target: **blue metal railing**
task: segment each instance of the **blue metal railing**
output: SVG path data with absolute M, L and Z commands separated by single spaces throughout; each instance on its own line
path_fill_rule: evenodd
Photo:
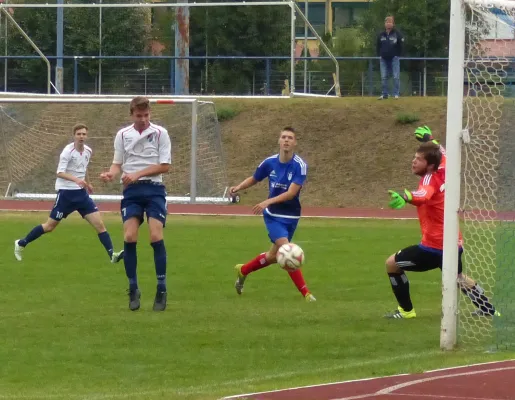
M 207 56 L 203 55 L 182 57 L 172 56 L 85 56 L 79 55 L 77 56 L 48 56 L 47 58 L 53 61 L 60 60 L 73 62 L 73 93 L 79 93 L 79 86 L 81 82 L 79 71 L 79 63 L 84 60 L 93 60 L 142 61 L 142 60 L 149 61 L 161 60 L 169 63 L 167 81 L 168 79 L 167 88 L 170 94 L 174 94 L 174 61 L 178 59 L 186 59 L 194 61 L 199 61 L 232 60 L 236 61 L 251 60 L 264 62 L 263 94 L 269 95 L 271 90 L 272 78 L 276 72 L 273 68 L 273 62 L 289 61 L 291 56 Z M 377 84 L 374 76 L 377 75 L 379 57 L 335 57 L 340 63 L 360 62 L 366 62 L 367 66 L 363 73 L 363 87 L 362 96 L 366 91 L 369 95 L 373 95 Z M 442 64 L 442 69 L 446 69 L 448 57 L 400 57 L 401 65 L 407 61 L 423 61 Z M 13 60 L 40 59 L 38 55 L 13 56 L 0 56 L 0 60 Z M 331 57 L 297 57 L 295 61 L 302 61 L 306 60 L 314 62 L 319 61 L 330 61 Z M 345 77 L 346 70 L 350 70 L 353 68 L 344 68 L 341 76 Z M 299 80 L 297 80 L 297 88 L 302 86 L 302 81 L 299 85 Z M 284 71 L 283 75 L 287 78 L 288 74 Z M 329 77 L 331 72 L 327 72 Z M 332 85 L 328 83 L 328 88 Z M 132 69 L 137 68 L 133 65 Z

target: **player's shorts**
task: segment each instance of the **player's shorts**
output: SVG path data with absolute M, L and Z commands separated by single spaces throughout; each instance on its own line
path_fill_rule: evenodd
M 146 214 L 147 219 L 152 218 L 159 220 L 165 227 L 167 212 L 167 206 L 165 186 L 163 184 L 154 182 L 147 180 L 140 180 L 126 187 L 123 192 L 123 197 L 121 203 L 121 213 L 123 222 L 135 217 L 142 223 Z
M 87 215 L 98 211 L 98 208 L 85 189 L 62 189 L 57 192 L 56 202 L 55 200 L 54 206 L 50 213 L 50 218 L 59 221 L 75 211 L 78 211 L 83 218 Z
M 422 272 L 432 270 L 437 268 L 442 269 L 443 259 L 443 252 L 440 250 L 428 248 L 418 245 L 413 245 L 401 250 L 395 254 L 395 261 L 398 267 L 406 271 Z M 462 257 L 463 249 L 460 247 L 458 257 L 458 274 L 462 273 Z
M 266 211 L 263 214 L 265 225 L 267 229 L 269 237 L 272 243 L 281 238 L 288 238 L 288 241 L 291 241 L 298 225 L 299 219 L 291 219 L 274 217 L 270 216 Z

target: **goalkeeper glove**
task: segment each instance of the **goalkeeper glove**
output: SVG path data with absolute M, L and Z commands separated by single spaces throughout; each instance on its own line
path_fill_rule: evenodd
M 439 142 L 433 138 L 431 130 L 428 126 L 424 126 L 422 127 L 418 127 L 415 131 L 414 133 L 417 140 L 421 142 L 426 142 L 431 141 L 435 144 L 439 145 Z
M 395 209 L 400 209 L 404 207 L 406 203 L 406 202 L 410 202 L 412 200 L 412 196 L 411 192 L 406 189 L 405 189 L 403 194 L 402 195 L 395 191 L 391 190 L 387 191 L 390 195 L 391 199 L 389 203 L 388 204 L 390 208 Z

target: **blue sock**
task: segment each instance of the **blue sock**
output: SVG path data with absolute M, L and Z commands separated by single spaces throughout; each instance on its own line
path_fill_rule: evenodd
M 111 239 L 109 233 L 106 231 L 99 234 L 98 233 L 98 237 L 100 241 L 106 250 L 108 254 L 110 259 L 111 259 L 113 252 L 113 247 Z
M 165 245 L 163 240 L 151 243 L 154 251 L 154 256 L 155 268 L 157 280 L 157 290 L 161 292 L 166 292 L 166 276 L 167 258 Z
M 138 287 L 136 270 L 137 266 L 137 255 L 136 248 L 137 242 L 124 242 L 124 263 L 125 267 L 126 275 L 129 281 L 129 289 L 137 289 Z
M 19 240 L 18 244 L 23 247 L 24 247 L 29 243 L 37 239 L 46 232 L 44 230 L 41 224 L 32 229 L 26 237 L 20 240 Z

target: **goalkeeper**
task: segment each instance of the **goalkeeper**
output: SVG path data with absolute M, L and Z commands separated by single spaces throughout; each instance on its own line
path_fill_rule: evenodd
M 386 261 L 386 268 L 394 294 L 399 304 L 398 309 L 384 316 L 388 318 L 413 318 L 417 316 L 410 297 L 409 282 L 405 271 L 423 272 L 442 267 L 443 247 L 444 211 L 445 169 L 441 164 L 443 155 L 439 144 L 432 137 L 428 127 L 418 128 L 415 134 L 423 131 L 430 136 L 421 136 L 426 142 L 420 145 L 412 162 L 412 172 L 421 177 L 417 190 L 413 191 L 405 190 L 401 193 L 390 190 L 391 199 L 389 203 L 390 208 L 399 209 L 410 203 L 417 207 L 417 211 L 422 233 L 422 239 L 419 244 L 407 247 L 390 256 Z M 461 291 L 469 297 L 477 309 L 473 314 L 477 316 L 486 316 L 499 315 L 484 293 L 483 289 L 473 280 L 462 273 L 462 236 L 460 231 L 458 243 L 459 248 L 458 265 L 458 283 Z

